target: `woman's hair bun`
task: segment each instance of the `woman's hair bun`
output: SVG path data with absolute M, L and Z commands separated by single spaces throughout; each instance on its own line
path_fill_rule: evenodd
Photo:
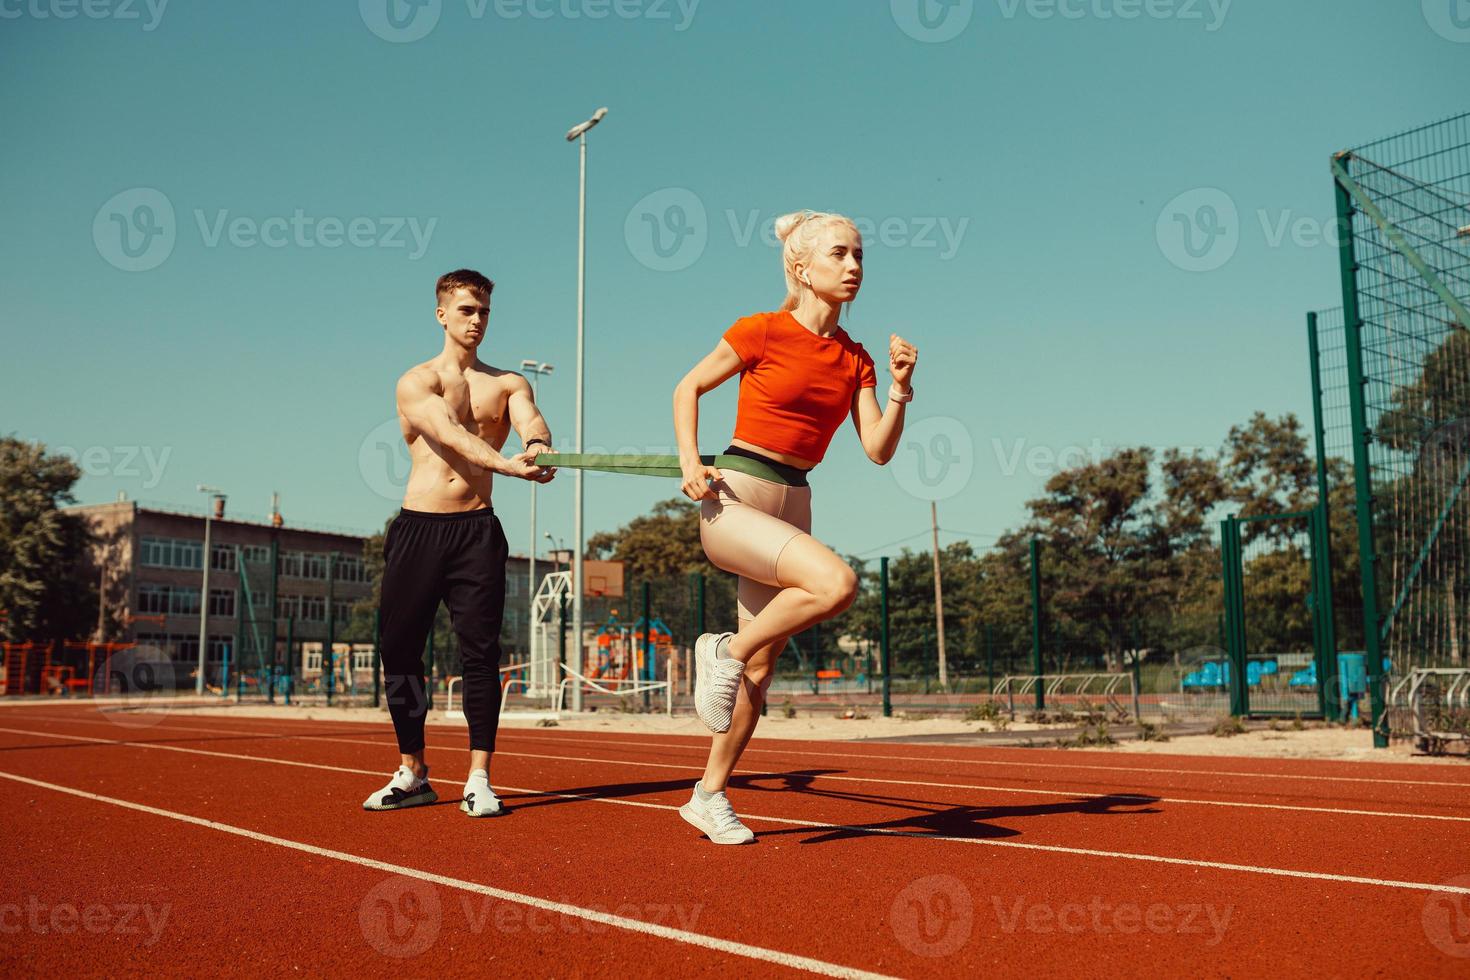
M 774 230 L 778 239 L 784 242 L 792 233 L 799 226 L 816 213 L 809 210 L 804 210 L 783 215 L 777 219 L 774 225 Z

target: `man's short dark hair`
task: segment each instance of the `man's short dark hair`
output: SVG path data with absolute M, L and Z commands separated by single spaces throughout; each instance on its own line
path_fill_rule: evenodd
M 475 292 L 484 294 L 487 298 L 493 293 L 494 282 L 477 271 L 469 269 L 460 269 L 442 275 L 436 282 L 436 302 L 441 302 L 459 288 L 468 288 Z

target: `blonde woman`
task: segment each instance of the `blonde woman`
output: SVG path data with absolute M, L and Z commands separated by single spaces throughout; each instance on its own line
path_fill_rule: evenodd
M 893 381 L 880 404 L 873 358 L 839 324 L 839 311 L 856 297 L 863 280 L 863 245 L 853 221 L 841 215 L 806 211 L 782 216 L 774 226 L 782 248 L 787 297 L 778 311 L 740 318 L 676 387 L 673 404 L 685 496 L 701 503 L 701 539 L 710 562 L 738 576 L 738 631 L 703 635 L 696 641 L 696 713 L 715 734 L 705 772 L 680 815 L 718 844 L 742 844 L 755 838 L 736 815 L 725 793 L 727 781 L 756 726 L 776 660 L 789 637 L 842 612 L 854 600 L 858 580 L 848 564 L 810 534 L 812 501 L 806 475 L 820 462 L 843 419 L 850 417 L 866 455 L 880 466 L 892 460 L 901 435 L 918 351 L 896 334 L 890 336 L 888 356 Z M 730 447 L 709 466 L 700 461 L 697 436 L 699 397 L 741 374 L 736 426 Z

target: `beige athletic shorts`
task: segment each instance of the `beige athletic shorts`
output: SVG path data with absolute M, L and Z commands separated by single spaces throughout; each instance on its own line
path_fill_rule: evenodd
M 720 467 L 724 478 L 711 484 L 718 497 L 701 501 L 701 540 L 708 559 L 717 567 L 738 575 L 738 619 L 743 623 L 752 620 L 781 589 L 776 580 L 777 561 L 784 548 L 797 536 L 811 531 L 811 488 L 786 485 L 739 472 L 729 467 Z

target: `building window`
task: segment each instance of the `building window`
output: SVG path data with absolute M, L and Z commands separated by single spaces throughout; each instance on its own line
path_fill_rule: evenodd
M 232 669 L 234 669 L 236 661 L 233 651 L 233 637 L 216 635 L 210 635 L 208 643 L 208 661 L 216 663 L 223 661 L 227 653 L 231 662 Z M 197 638 L 195 646 L 197 650 Z
M 138 607 L 141 614 L 166 614 L 168 610 L 168 588 L 146 585 L 140 585 L 138 593 Z
M 320 553 L 306 553 L 302 556 L 302 577 L 309 579 L 325 581 L 327 575 L 327 555 Z
M 292 594 L 281 594 L 278 598 L 277 612 L 279 617 L 285 619 L 301 617 L 301 596 Z
M 325 598 L 320 596 L 301 596 L 300 601 L 302 619 L 309 622 L 325 622 L 326 617 Z
M 209 616 L 232 617 L 236 615 L 236 594 L 234 590 L 220 589 L 210 589 Z
M 270 557 L 270 548 L 263 546 L 253 546 L 245 546 L 242 550 L 242 556 L 244 561 L 248 564 L 268 564 Z
M 170 589 L 169 603 L 170 613 L 174 615 L 198 615 L 200 611 L 200 591 L 197 589 L 174 587 Z
M 303 554 L 299 552 L 282 552 L 279 556 L 279 574 L 284 577 L 293 577 L 300 578 L 303 574 Z
M 179 539 L 155 537 L 144 537 L 141 542 L 140 564 L 152 567 L 202 570 L 202 542 Z
M 234 546 L 216 544 L 211 547 L 211 569 L 217 571 L 236 572 L 236 551 Z
M 348 623 L 352 617 L 351 609 L 352 603 L 345 600 L 334 600 L 334 620 L 339 623 Z
M 335 563 L 335 576 L 338 581 L 353 583 L 361 583 L 366 581 L 366 570 L 365 565 L 361 558 L 346 556 L 337 556 Z
M 174 586 L 140 585 L 138 599 L 139 611 L 145 614 L 196 615 L 200 612 L 200 593 L 198 589 Z
M 174 661 L 189 664 L 197 664 L 199 651 L 198 635 L 193 634 L 170 634 L 170 641 L 171 651 Z

